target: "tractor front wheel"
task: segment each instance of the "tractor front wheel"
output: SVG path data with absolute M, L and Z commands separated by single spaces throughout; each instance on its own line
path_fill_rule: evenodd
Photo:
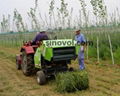
M 42 71 L 38 71 L 37 74 L 37 81 L 39 85 L 44 85 L 46 82 L 46 77 L 44 72 Z
M 34 67 L 33 54 L 29 54 L 27 55 L 24 51 L 22 54 L 22 65 L 21 63 L 22 70 L 24 75 L 28 76 L 32 75 L 34 71 Z

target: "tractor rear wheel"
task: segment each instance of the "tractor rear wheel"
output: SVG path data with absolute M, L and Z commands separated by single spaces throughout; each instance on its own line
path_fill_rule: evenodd
M 34 71 L 34 67 L 33 54 L 28 54 L 27 56 L 26 52 L 23 51 L 22 56 L 22 65 L 21 63 L 22 70 L 24 75 L 28 76 L 32 75 Z
M 46 82 L 46 77 L 44 72 L 42 71 L 38 71 L 37 74 L 37 81 L 39 85 L 44 85 Z

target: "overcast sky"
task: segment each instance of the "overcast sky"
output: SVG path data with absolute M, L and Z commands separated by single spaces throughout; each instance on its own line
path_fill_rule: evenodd
M 16 8 L 21 14 L 25 15 L 28 10 L 32 7 L 34 7 L 34 1 L 36 0 L 0 0 L 0 15 L 5 14 L 5 15 L 8 14 L 13 14 L 13 10 Z M 108 11 L 108 12 L 113 11 L 117 6 L 120 10 L 120 0 L 104 0 L 106 5 L 107 5 Z M 39 2 L 39 6 L 41 10 L 39 10 L 43 12 L 42 13 L 48 10 L 49 2 L 51 0 L 38 0 Z M 80 9 L 79 3 L 78 1 L 80 0 L 64 0 L 69 3 L 69 7 L 73 7 L 75 9 L 73 10 Z M 91 10 L 90 0 L 84 0 L 87 2 L 87 6 L 88 10 Z M 55 0 L 56 2 L 56 4 L 58 4 L 60 0 Z
M 4 14 L 6 15 L 8 14 L 13 15 L 13 12 L 15 8 L 20 12 L 25 19 L 26 19 L 27 15 L 27 13 L 32 6 L 33 9 L 35 0 L 0 0 L 0 22 L 2 18 L 3 13 Z M 107 5 L 108 13 L 113 13 L 116 8 L 118 8 L 119 9 L 119 13 L 120 11 L 120 0 L 104 0 L 106 5 Z M 44 14 L 47 13 L 48 13 L 49 7 L 48 8 L 50 0 L 38 0 L 39 6 L 40 11 L 44 18 Z M 73 7 L 74 11 L 74 15 L 77 15 L 78 13 L 79 8 L 80 10 L 80 5 L 79 0 L 64 0 L 70 5 L 68 6 L 70 10 L 71 7 Z M 85 0 L 87 4 L 87 11 L 88 9 L 91 13 L 92 10 L 92 6 L 90 4 L 90 0 Z M 56 6 L 57 7 L 59 7 L 60 2 L 59 1 L 61 0 L 55 0 Z

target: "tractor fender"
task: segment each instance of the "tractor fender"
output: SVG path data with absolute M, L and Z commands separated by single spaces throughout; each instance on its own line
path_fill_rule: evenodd
M 20 52 L 25 51 L 27 53 L 25 54 L 30 54 L 34 53 L 34 50 L 32 46 L 23 46 L 20 51 Z

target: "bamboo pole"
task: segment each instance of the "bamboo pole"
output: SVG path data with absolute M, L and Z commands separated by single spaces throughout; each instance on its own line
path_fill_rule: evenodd
M 114 66 L 114 58 L 113 53 L 111 40 L 110 35 L 108 35 L 109 42 L 110 46 L 110 50 L 112 59 L 112 63 Z
M 89 50 L 88 43 L 86 47 L 87 51 L 86 49 L 87 61 L 89 57 L 88 58 Z M 88 42 L 88 38 L 87 36 L 87 40 Z
M 99 51 L 99 37 L 97 35 L 97 62 L 100 63 Z

